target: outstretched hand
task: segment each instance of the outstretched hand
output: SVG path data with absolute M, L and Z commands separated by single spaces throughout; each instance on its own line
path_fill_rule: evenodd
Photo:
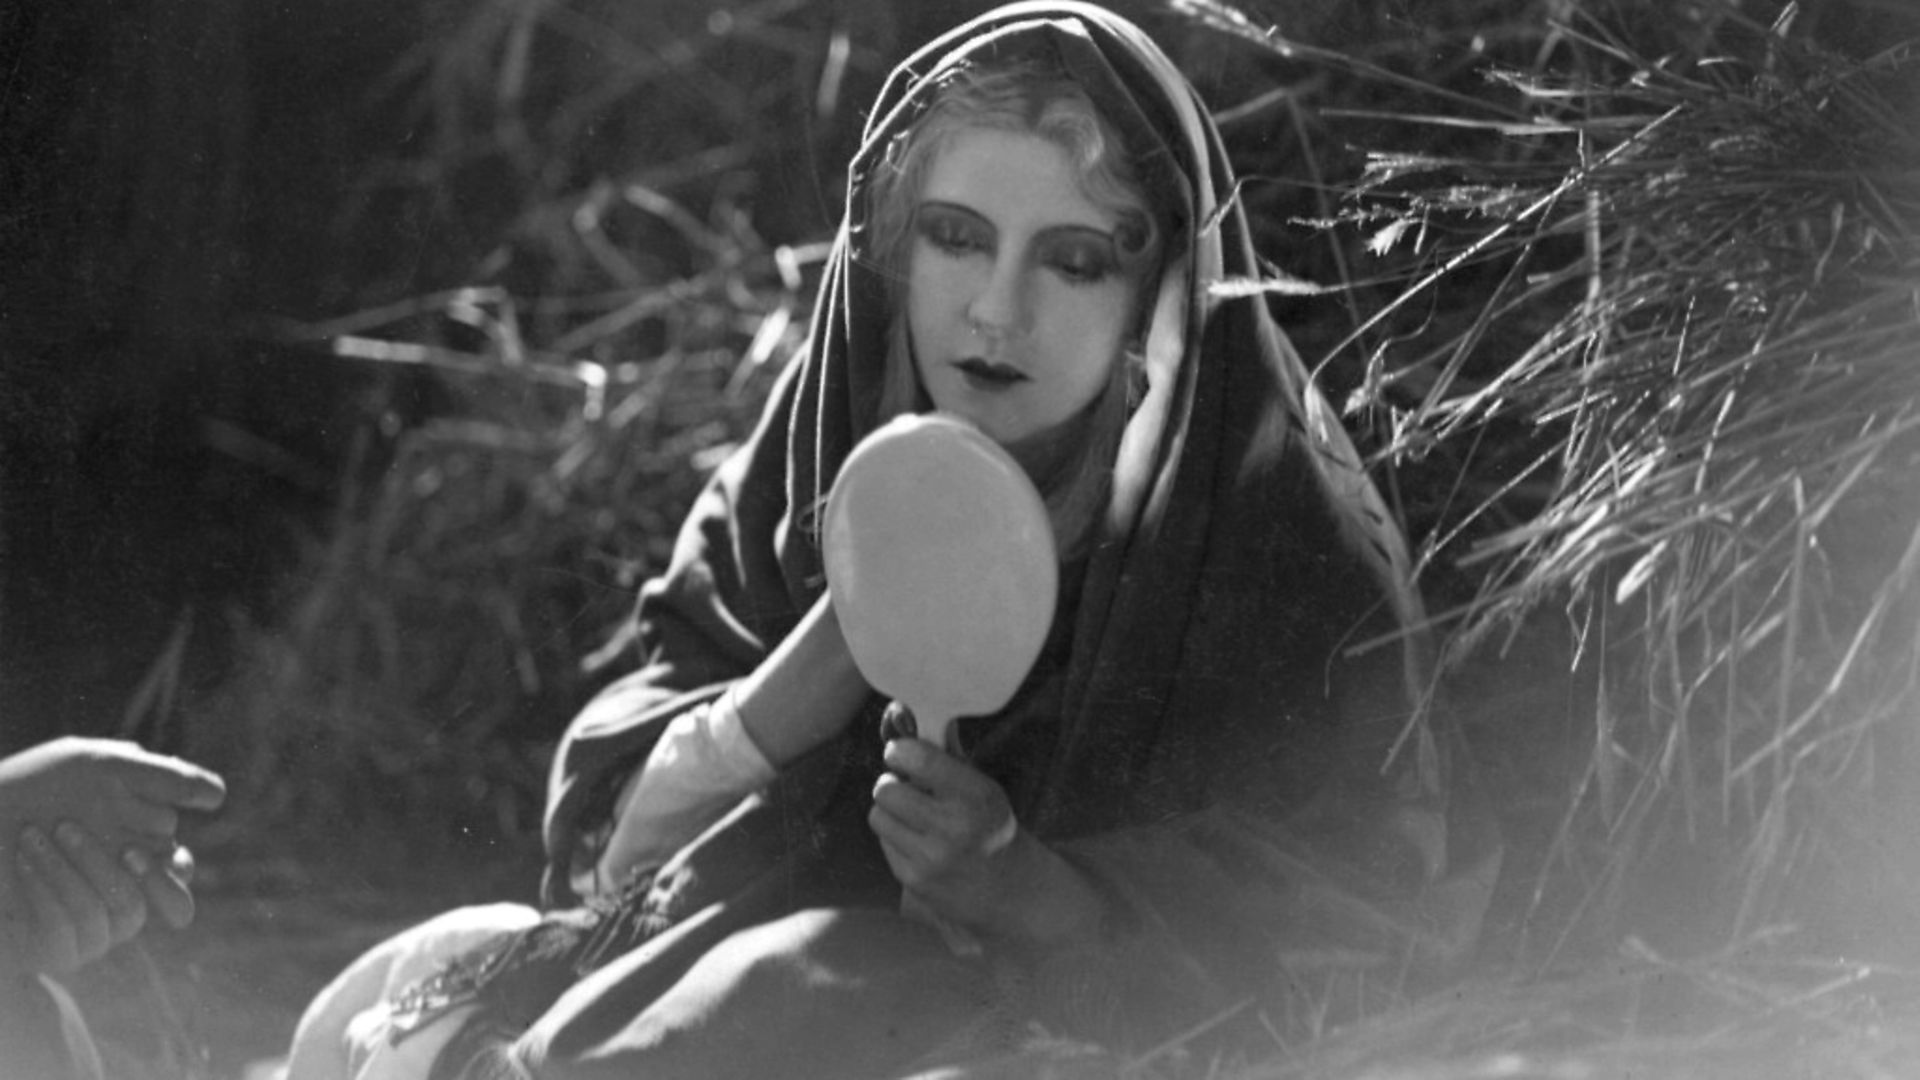
M 175 840 L 181 810 L 214 810 L 224 799 L 225 787 L 216 775 L 191 763 L 152 753 L 122 741 L 69 737 L 48 742 L 0 761 L 0 969 L 58 974 L 78 969 L 138 934 L 152 915 L 176 929 L 193 920 L 192 855 Z
M 141 847 L 125 848 L 119 860 L 112 857 L 98 839 L 72 822 L 64 822 L 50 834 L 34 825 L 23 830 L 13 868 L 19 897 L 0 914 L 7 935 L 0 948 L 12 969 L 62 975 L 85 966 L 138 935 L 153 915 L 175 929 L 190 924 L 195 911 L 190 887 L 194 864 L 189 850 L 177 847 L 166 865 L 156 865 Z
M 163 859 L 171 856 L 181 810 L 216 810 L 225 799 L 225 784 L 212 772 L 181 759 L 152 753 L 128 741 L 67 736 L 47 742 L 0 760 L 0 844 L 9 843 L 24 824 L 39 823 L 50 830 L 59 821 L 71 821 L 85 828 L 111 848 L 135 844 Z

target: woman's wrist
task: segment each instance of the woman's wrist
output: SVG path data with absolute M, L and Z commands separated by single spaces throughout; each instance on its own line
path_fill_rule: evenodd
M 714 700 L 701 718 L 703 731 L 712 751 L 715 766 L 724 771 L 736 786 L 747 789 L 763 786 L 774 778 L 776 770 L 747 730 L 738 706 L 739 686 L 736 682 Z
M 1020 951 L 1046 952 L 1071 945 L 1097 942 L 1105 936 L 1108 900 L 1087 875 L 1025 829 L 1019 829 L 998 858 L 1006 861 L 1008 887 L 998 891 L 1004 902 L 993 918 L 992 935 Z
M 852 658 L 828 598 L 823 596 L 767 660 L 731 690 L 745 733 L 776 770 L 842 731 L 871 692 Z

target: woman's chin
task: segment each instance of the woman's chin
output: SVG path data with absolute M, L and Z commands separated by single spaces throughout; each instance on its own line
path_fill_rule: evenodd
M 1004 449 L 1011 449 L 1024 437 L 1025 429 L 1017 425 L 1009 424 L 1005 419 L 961 403 L 950 402 L 945 404 L 936 401 L 932 403 L 933 410 L 966 421 Z
M 990 439 L 1004 449 L 1012 450 L 1020 445 L 1025 435 L 1021 429 L 1013 428 L 1004 423 L 996 422 L 991 418 L 984 418 L 971 415 L 961 414 L 963 418 L 969 421 Z

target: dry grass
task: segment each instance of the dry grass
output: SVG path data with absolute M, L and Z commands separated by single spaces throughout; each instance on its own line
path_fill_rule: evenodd
M 1663 958 L 1630 939 L 1618 954 L 1578 974 L 1465 984 L 1452 991 L 1367 1020 L 1261 1064 L 1229 1073 L 1238 1080 L 1304 1080 L 1326 1076 L 1375 1080 L 1598 1080 L 1616 1077 L 1716 1080 L 1808 1076 L 1878 1080 L 1906 1075 L 1920 1055 L 1920 1027 L 1911 1017 L 1920 983 L 1915 973 L 1845 963 L 1755 964 L 1735 952 L 1679 962 Z
M 1368 123 L 1374 152 L 1337 213 L 1305 213 L 1340 244 L 1316 278 L 1343 283 L 1353 313 L 1338 335 L 1305 336 L 1403 509 L 1514 847 L 1516 872 L 1495 915 L 1490 982 L 1381 1014 L 1253 1068 L 1258 1076 L 1904 1075 L 1916 1067 L 1912 973 L 1835 958 L 1913 963 L 1911 913 L 1920 893 L 1915 733 L 1920 481 L 1915 479 L 1920 277 L 1920 54 L 1891 37 L 1848 55 L 1817 44 L 1796 8 L 1760 25 L 1730 5 L 1694 4 L 1669 14 L 1598 4 L 1520 11 L 1474 28 L 1488 83 L 1465 91 L 1446 62 L 1407 62 L 1409 37 L 1466 53 L 1465 34 L 1385 35 L 1358 52 L 1328 50 L 1214 4 L 1182 4 L 1241 41 L 1389 90 L 1363 107 L 1308 91 L 1272 113 L 1270 145 L 1334 116 Z M 1658 1030 L 1617 1014 L 1618 998 L 1658 1002 L 1684 984 L 1686 1006 L 1634 1004 Z M 1307 293 L 1290 262 L 1272 291 Z
M 1862 60 L 1828 54 L 1794 36 L 1788 23 L 1749 31 L 1748 49 L 1657 61 L 1592 25 L 1559 32 L 1623 78 L 1505 76 L 1538 111 L 1524 137 L 1559 152 L 1498 165 L 1422 155 L 1378 158 L 1360 191 L 1378 248 L 1420 244 L 1434 267 L 1376 319 L 1383 320 L 1452 274 L 1497 271 L 1498 283 L 1467 330 L 1394 362 L 1375 351 L 1359 407 L 1390 411 L 1395 436 L 1384 452 L 1403 459 L 1520 430 L 1479 496 L 1457 502 L 1424 545 L 1429 564 L 1449 559 L 1477 571 L 1478 594 L 1448 616 L 1459 655 L 1545 604 L 1568 604 L 1583 647 L 1603 657 L 1594 739 L 1552 856 L 1594 876 L 1604 918 L 1666 843 L 1706 839 L 1735 849 L 1724 867 L 1725 933 L 1733 938 L 1806 912 L 1794 882 L 1833 871 L 1829 832 L 1876 800 L 1904 800 L 1897 776 L 1917 762 L 1904 723 L 1915 707 L 1915 569 L 1920 556 L 1920 492 L 1914 481 L 1920 376 L 1912 361 L 1920 307 L 1920 137 L 1910 123 L 1920 59 L 1905 45 Z M 1498 321 L 1548 306 L 1561 314 L 1519 351 L 1489 350 Z M 1868 785 L 1861 806 L 1833 796 Z M 1545 499 L 1515 511 L 1520 489 Z
M 369 373 L 366 411 L 337 515 L 301 561 L 273 626 L 242 626 L 240 677 L 201 708 L 201 748 L 233 779 L 236 811 L 207 843 L 272 850 L 285 828 L 356 834 L 362 842 L 330 853 L 381 873 L 414 869 L 419 836 L 468 863 L 492 854 L 531 882 L 546 757 L 564 722 L 604 676 L 597 668 L 642 579 L 663 568 L 679 521 L 710 468 L 753 420 L 777 366 L 802 337 L 822 243 L 764 239 L 762 218 L 788 230 L 817 206 L 755 200 L 755 187 L 831 131 L 832 82 L 874 61 L 851 46 L 844 18 L 826 6 L 788 0 L 695 17 L 674 5 L 450 4 L 428 19 L 441 27 L 373 92 L 378 107 L 414 111 L 430 134 L 412 159 L 374 163 L 341 226 L 378 200 L 407 200 L 445 223 L 432 250 L 397 257 L 456 268 L 452 287 L 381 301 L 318 324 L 266 320 L 266 331 Z M 796 106 L 790 89 L 800 84 L 817 91 Z

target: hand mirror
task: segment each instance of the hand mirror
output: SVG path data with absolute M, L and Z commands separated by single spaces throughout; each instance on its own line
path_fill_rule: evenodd
M 913 710 L 919 737 L 947 749 L 948 727 L 957 717 L 989 714 L 1005 706 L 1037 658 L 1052 621 L 1058 584 L 1055 542 L 1042 500 L 1014 458 L 969 423 L 950 416 L 935 414 L 898 417 L 864 439 L 849 456 L 832 488 L 826 510 L 823 554 L 832 602 L 853 658 L 869 684 Z

